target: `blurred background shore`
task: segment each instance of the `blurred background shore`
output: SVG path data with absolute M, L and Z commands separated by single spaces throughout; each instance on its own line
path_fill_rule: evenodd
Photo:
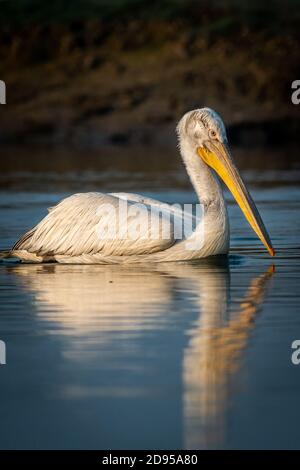
M 96 149 L 104 145 L 123 146 L 158 146 L 172 149 L 176 146 L 175 131 L 176 123 L 183 113 L 195 107 L 210 106 L 220 113 L 229 127 L 229 137 L 234 145 L 266 145 L 297 141 L 300 129 L 299 110 L 291 101 L 291 82 L 300 77 L 299 44 L 300 1 L 239 1 L 151 0 L 53 0 L 49 2 L 34 0 L 5 1 L 1 2 L 0 29 L 0 78 L 7 83 L 7 105 L 1 107 L 0 122 L 0 142 L 7 145 L 42 144 Z

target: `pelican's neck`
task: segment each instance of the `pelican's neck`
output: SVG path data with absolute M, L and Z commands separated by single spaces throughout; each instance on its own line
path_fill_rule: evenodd
M 187 172 L 200 202 L 206 206 L 208 206 L 213 202 L 220 203 L 223 207 L 225 203 L 221 186 L 217 178 L 213 173 L 213 172 L 201 159 L 191 147 L 188 142 L 180 142 L 180 149 L 183 161 L 186 167 Z

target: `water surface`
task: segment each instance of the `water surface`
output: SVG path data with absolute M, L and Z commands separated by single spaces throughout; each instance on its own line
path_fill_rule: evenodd
M 0 337 L 7 345 L 7 364 L 0 367 L 0 447 L 11 449 L 85 449 L 276 448 L 300 448 L 299 420 L 300 367 L 291 363 L 291 343 L 300 336 L 299 293 L 300 276 L 299 261 L 299 211 L 300 207 L 299 168 L 294 154 L 260 150 L 250 153 L 236 149 L 237 159 L 272 237 L 278 256 L 272 260 L 251 231 L 228 194 L 232 237 L 230 258 L 187 263 L 170 263 L 142 267 L 102 266 L 26 265 L 2 263 L 0 267 Z M 33 151 L 7 152 L 1 173 L 0 210 L 1 248 L 7 248 L 26 230 L 33 226 L 46 213 L 46 209 L 66 195 L 78 190 L 133 190 L 170 202 L 195 202 L 195 196 L 177 159 L 157 155 L 123 154 L 118 149 L 105 156 L 49 152 L 45 155 Z

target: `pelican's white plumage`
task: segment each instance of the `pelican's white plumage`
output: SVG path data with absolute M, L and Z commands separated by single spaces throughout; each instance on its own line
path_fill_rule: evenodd
M 230 157 L 227 145 L 227 138 L 224 124 L 219 115 L 209 108 L 203 108 L 186 113 L 179 123 L 177 129 L 181 154 L 192 183 L 204 210 L 203 217 L 196 221 L 195 230 L 185 238 L 177 238 L 176 233 L 176 220 L 181 223 L 183 215 L 182 210 L 161 202 L 135 194 L 117 193 L 112 194 L 94 193 L 75 194 L 63 200 L 49 211 L 48 215 L 35 227 L 24 235 L 14 246 L 10 254 L 28 262 L 40 262 L 55 261 L 61 263 L 118 263 L 159 262 L 189 260 L 227 253 L 229 249 L 229 224 L 226 206 L 221 186 L 213 168 L 226 183 L 232 192 L 248 220 L 269 251 L 273 254 L 272 245 L 255 206 Z M 124 238 L 124 234 L 118 232 L 109 237 L 98 236 L 109 228 L 111 218 L 125 199 L 129 205 L 142 204 L 145 210 L 140 217 L 140 233 L 134 238 Z M 187 242 L 204 236 L 203 240 L 196 248 L 191 249 Z M 160 229 L 159 236 L 151 237 L 151 227 L 158 224 Z M 135 221 L 128 216 L 125 223 L 130 227 Z

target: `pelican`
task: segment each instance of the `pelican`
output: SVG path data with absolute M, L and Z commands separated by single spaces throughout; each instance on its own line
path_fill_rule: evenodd
M 9 252 L 9 257 L 16 257 L 23 261 L 40 263 L 52 261 L 60 263 L 87 264 L 112 264 L 150 262 L 183 261 L 209 257 L 228 253 L 230 236 L 228 214 L 219 178 L 225 183 L 233 195 L 249 223 L 272 257 L 275 253 L 270 238 L 257 209 L 234 163 L 229 149 L 225 126 L 220 116 L 211 108 L 203 108 L 187 112 L 178 123 L 177 130 L 180 152 L 188 174 L 203 209 L 202 217 L 190 215 L 193 220 L 197 222 L 193 230 L 185 236 L 180 237 L 176 235 L 177 222 L 184 217 L 182 209 L 137 194 L 115 193 L 87 193 L 75 194 L 62 200 L 54 207 L 49 209 L 48 215 L 32 229 L 23 235 Z M 145 210 L 139 216 L 139 231 L 135 237 L 125 237 L 123 228 L 137 222 L 129 213 L 118 230 L 111 231 L 112 222 L 121 203 L 126 203 L 129 209 L 142 206 Z M 160 226 L 158 236 L 151 236 L 153 225 Z

